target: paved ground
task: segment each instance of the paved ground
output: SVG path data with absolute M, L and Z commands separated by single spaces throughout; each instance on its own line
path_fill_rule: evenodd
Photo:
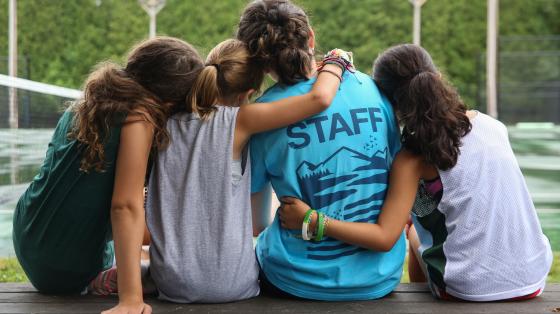
M 444 302 L 434 300 L 424 285 L 402 284 L 392 294 L 380 300 L 357 302 L 323 302 L 280 299 L 262 296 L 247 301 L 225 304 L 189 305 L 165 303 L 152 299 L 148 299 L 148 303 L 152 305 L 155 313 L 328 313 L 474 313 L 549 313 L 560 312 L 560 285 L 549 285 L 542 296 L 533 300 L 516 302 L 499 302 L 477 304 L 464 302 Z M 98 313 L 113 306 L 117 301 L 116 297 L 72 296 L 50 296 L 39 294 L 28 284 L 0 284 L 0 313 Z

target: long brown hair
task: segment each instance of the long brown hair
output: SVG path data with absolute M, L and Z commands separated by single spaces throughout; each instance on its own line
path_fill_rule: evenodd
M 235 39 L 228 39 L 219 44 L 211 50 L 207 57 L 205 66 L 194 83 L 188 98 L 190 105 L 191 111 L 198 114 L 203 119 L 207 119 L 215 109 L 219 101 L 223 101 L 222 105 L 237 105 L 236 97 L 243 93 L 253 89 L 258 91 L 263 81 L 264 73 L 260 67 L 254 61 L 250 56 L 246 46 L 243 42 Z
M 238 25 L 237 38 L 246 43 L 252 56 L 257 59 L 262 68 L 266 71 L 273 71 L 278 77 L 279 83 L 290 85 L 306 79 L 308 74 L 312 70 L 313 54 L 309 46 L 309 40 L 312 30 L 307 16 L 303 9 L 287 0 L 257 0 L 252 2 L 245 8 Z
M 169 136 L 165 128 L 166 120 L 170 114 L 186 108 L 185 100 L 192 84 L 202 68 L 202 59 L 192 46 L 181 40 L 169 37 L 160 37 L 141 42 L 129 52 L 127 64 L 123 67 L 115 63 L 109 62 L 100 63 L 84 83 L 84 96 L 71 107 L 74 113 L 74 126 L 69 135 L 83 144 L 83 152 L 80 169 L 87 172 L 92 169 L 102 171 L 105 165 L 104 143 L 111 127 L 123 121 L 118 117 L 123 117 L 133 112 L 142 114 L 145 120 L 153 125 L 154 129 L 153 147 L 159 149 L 165 147 L 169 141 Z
M 394 46 L 382 53 L 375 61 L 373 75 L 376 83 L 391 102 L 399 120 L 403 126 L 402 139 L 403 147 L 410 151 L 423 157 L 426 162 L 442 170 L 448 170 L 456 164 L 462 139 L 471 129 L 471 123 L 466 114 L 467 108 L 453 86 L 445 80 L 435 66 L 429 53 L 420 46 L 409 44 Z

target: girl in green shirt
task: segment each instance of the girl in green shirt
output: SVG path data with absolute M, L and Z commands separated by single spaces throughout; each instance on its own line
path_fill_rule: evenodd
M 167 37 L 160 37 L 142 42 L 132 50 L 124 67 L 109 63 L 101 63 L 85 82 L 83 97 L 68 108 L 59 121 L 48 147 L 44 162 L 39 172 L 18 202 L 14 217 L 13 240 L 17 256 L 29 279 L 39 291 L 47 293 L 79 293 L 102 271 L 112 266 L 114 254 L 119 267 L 118 284 L 120 303 L 114 310 L 133 313 L 152 310 L 143 302 L 139 263 L 145 223 L 143 203 L 143 190 L 150 152 L 165 147 L 169 140 L 164 126 L 169 115 L 187 108 L 185 100 L 193 82 L 203 67 L 203 62 L 194 48 L 184 41 Z M 114 238 L 114 249 L 111 242 Z

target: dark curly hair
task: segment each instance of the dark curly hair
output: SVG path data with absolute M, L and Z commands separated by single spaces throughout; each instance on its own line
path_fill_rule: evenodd
M 288 0 L 257 0 L 252 2 L 245 8 L 238 25 L 237 38 L 246 44 L 252 56 L 265 71 L 272 71 L 277 74 L 279 83 L 289 85 L 293 85 L 299 81 L 307 79 L 307 75 L 312 70 L 313 55 L 309 46 L 309 39 L 312 31 L 305 11 Z
M 374 63 L 373 76 L 375 82 L 392 103 L 400 123 L 403 127 L 402 138 L 403 148 L 423 157 L 426 162 L 442 170 L 448 170 L 455 165 L 460 152 L 461 138 L 470 132 L 472 126 L 466 114 L 467 108 L 453 86 L 445 80 L 435 66 L 429 53 L 420 46 L 409 44 L 404 44 L 390 48 L 381 54 Z
M 70 139 L 75 139 L 82 144 L 83 152 L 80 170 L 87 172 L 92 169 L 98 172 L 104 171 L 105 161 L 104 143 L 111 127 L 118 123 L 118 117 L 135 112 L 142 113 L 144 117 L 154 128 L 153 149 L 162 149 L 169 143 L 169 136 L 165 128 L 167 118 L 173 113 L 187 110 L 186 98 L 192 86 L 203 67 L 203 62 L 197 51 L 189 44 L 179 39 L 168 37 L 159 37 L 138 43 L 132 50 L 124 67 L 111 62 L 103 62 L 97 65 L 84 84 L 83 97 L 75 102 L 70 109 L 74 111 L 74 125 L 69 135 Z

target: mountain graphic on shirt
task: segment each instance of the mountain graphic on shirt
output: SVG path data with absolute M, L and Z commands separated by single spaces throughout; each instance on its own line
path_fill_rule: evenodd
M 381 202 L 385 196 L 389 165 L 387 148 L 376 151 L 373 155 L 369 156 L 347 147 L 342 147 L 322 161 L 315 163 L 308 161 L 304 161 L 297 167 L 297 176 L 303 199 L 314 209 L 320 209 L 330 217 L 341 220 L 359 222 L 375 222 L 380 212 Z M 333 238 L 327 238 L 320 242 L 307 241 L 307 258 L 313 260 L 331 260 L 364 252 L 363 248 L 341 242 Z M 339 201 L 343 201 L 344 207 L 340 203 L 333 204 Z
M 304 200 L 307 201 L 312 208 L 319 209 L 326 207 L 336 202 L 344 199 L 354 194 L 360 189 L 367 188 L 361 185 L 378 184 L 387 184 L 387 173 L 389 166 L 387 155 L 387 148 L 376 151 L 371 157 L 350 148 L 343 146 L 323 161 L 317 163 L 313 163 L 309 161 L 304 161 L 298 166 L 297 171 L 298 182 L 300 186 Z M 356 202 L 364 201 L 366 200 L 358 200 L 348 205 L 351 206 Z

